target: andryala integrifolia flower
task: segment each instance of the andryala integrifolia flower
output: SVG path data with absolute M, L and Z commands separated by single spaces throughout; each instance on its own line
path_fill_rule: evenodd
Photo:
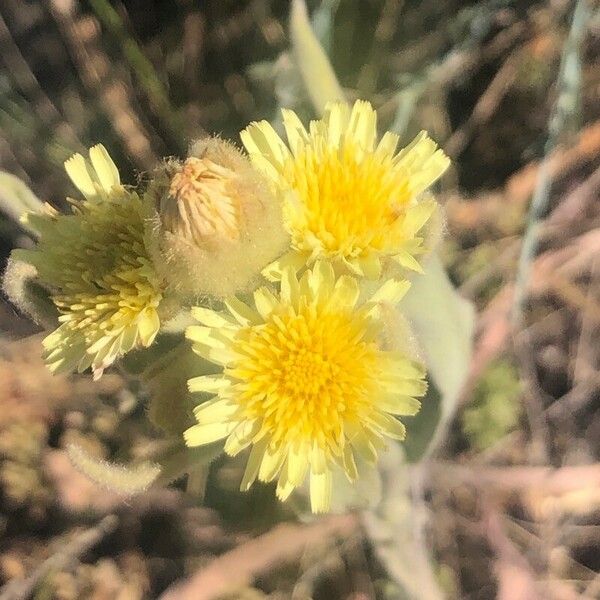
M 388 132 L 377 142 L 377 115 L 369 102 L 357 101 L 352 108 L 343 103 L 331 103 L 326 109 L 323 119 L 311 122 L 307 131 L 293 111 L 283 109 L 283 120 L 288 142 L 287 146 L 267 121 L 251 123 L 240 135 L 254 165 L 271 180 L 275 188 L 284 195 L 284 223 L 291 236 L 291 251 L 266 271 L 266 275 L 276 278 L 285 264 L 300 268 L 317 260 L 326 259 L 334 262 L 339 268 L 375 280 L 380 279 L 383 267 L 396 265 L 415 270 L 421 270 L 417 257 L 427 250 L 423 240 L 433 237 L 426 231 L 428 222 L 439 228 L 439 219 L 431 219 L 438 205 L 426 191 L 442 174 L 449 165 L 449 159 L 423 131 L 406 147 L 397 153 L 398 135 Z
M 215 137 L 195 143 L 189 157 L 183 162 L 171 160 L 159 170 L 147 193 L 158 209 L 156 263 L 162 264 L 165 278 L 170 284 L 172 290 L 182 295 L 223 297 L 246 290 L 264 267 L 284 252 L 289 240 L 283 226 L 280 201 L 266 180 L 233 145 Z
M 188 327 L 187 334 L 196 353 L 223 368 L 222 374 L 200 376 L 189 380 L 189 391 L 215 395 L 194 409 L 198 423 L 183 433 L 188 446 L 208 444 L 223 439 L 225 452 L 233 456 L 247 447 L 251 448 L 241 488 L 246 491 L 256 479 L 266 482 L 277 480 L 277 496 L 284 501 L 309 475 L 311 505 L 314 512 L 327 511 L 330 504 L 333 471 L 341 470 L 351 482 L 358 478 L 355 455 L 373 465 L 387 438 L 404 439 L 406 429 L 396 416 L 415 414 L 421 405 L 416 398 L 425 394 L 424 367 L 401 348 L 390 344 L 383 331 L 388 321 L 386 311 L 400 300 L 410 285 L 405 281 L 388 280 L 366 303 L 359 302 L 359 282 L 349 275 L 336 276 L 330 262 L 318 261 L 298 279 L 292 267 L 283 269 L 279 293 L 264 287 L 254 292 L 253 307 L 233 297 L 226 301 L 226 313 L 195 307 L 193 314 L 203 325 Z
M 122 185 L 116 166 L 101 144 L 89 149 L 89 161 L 78 153 L 65 162 L 65 169 L 75 185 L 84 196 L 83 200 L 70 199 L 72 214 L 61 214 L 50 208 L 46 214 L 29 214 L 24 217 L 40 237 L 36 249 L 15 251 L 14 257 L 34 265 L 40 282 L 51 292 L 51 297 L 59 312 L 59 327 L 43 340 L 44 358 L 53 372 L 92 369 L 96 378 L 118 358 L 134 348 L 150 346 L 160 327 L 161 283 L 150 257 L 148 249 L 149 243 L 146 227 L 151 211 L 136 192 Z

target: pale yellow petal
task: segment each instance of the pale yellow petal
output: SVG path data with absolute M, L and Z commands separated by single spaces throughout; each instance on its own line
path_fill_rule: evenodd
M 311 456 L 310 463 L 311 461 L 311 471 L 317 473 L 322 473 L 328 468 L 327 457 L 325 453 L 321 447 L 315 439 L 312 447 Z
M 358 143 L 366 150 L 371 151 L 374 145 L 377 129 L 377 115 L 369 102 L 357 100 L 353 106 L 349 121 L 348 130 L 351 135 L 353 140 Z
M 263 439 L 252 446 L 242 480 L 240 486 L 240 491 L 246 491 L 249 489 L 256 479 L 261 465 L 268 441 L 267 439 Z
M 188 390 L 193 393 L 199 392 L 212 393 L 217 393 L 226 388 L 231 386 L 231 380 L 226 377 L 223 377 L 219 375 L 205 375 L 192 378 L 188 380 Z
M 187 446 L 192 447 L 209 444 L 227 437 L 235 427 L 236 423 L 232 422 L 214 423 L 203 425 L 195 425 L 185 430 L 183 435 Z
M 282 273 L 280 289 L 280 296 L 283 304 L 289 304 L 295 307 L 297 307 L 299 292 L 299 286 L 295 271 L 290 267 L 286 267 Z
M 260 481 L 269 482 L 273 480 L 278 474 L 286 458 L 286 449 L 281 445 L 276 446 L 269 446 L 265 451 L 259 471 L 258 477 Z
M 392 257 L 399 265 L 407 269 L 420 273 L 424 273 L 423 269 L 419 262 L 408 252 L 401 250 L 392 256 Z
M 327 142 L 334 147 L 338 147 L 340 144 L 348 124 L 350 114 L 350 110 L 348 104 L 337 102 L 333 102 L 326 106 L 324 119 L 327 129 Z
M 276 489 L 276 495 L 282 502 L 286 500 L 294 490 L 296 486 L 292 482 L 288 476 L 288 466 L 286 462 L 283 467 L 280 473 Z
M 279 299 L 267 288 L 264 287 L 257 290 L 253 293 L 256 308 L 261 317 L 265 320 L 274 311 L 279 304 Z
M 326 512 L 330 509 L 332 490 L 332 478 L 331 471 L 326 470 L 322 473 L 317 473 L 311 472 L 310 479 L 310 491 L 311 509 L 313 513 L 322 513 Z
M 97 194 L 96 188 L 87 168 L 86 162 L 83 156 L 77 153 L 64 162 L 64 166 L 67 173 L 73 183 L 82 193 L 87 198 L 94 198 Z
M 382 388 L 386 389 L 390 393 L 396 393 L 404 395 L 417 396 L 421 396 L 425 394 L 428 386 L 426 381 L 417 379 L 406 379 L 399 377 L 388 377 L 390 376 L 380 379 Z
M 368 420 L 372 423 L 383 433 L 387 436 L 399 440 L 404 440 L 406 436 L 406 428 L 399 420 L 394 417 L 384 413 L 379 413 L 375 411 L 368 416 Z
M 226 344 L 218 337 L 217 333 L 219 330 L 215 328 L 197 325 L 193 325 L 186 328 L 185 332 L 186 338 L 193 342 L 196 342 L 214 348 L 225 348 Z
M 371 439 L 365 432 L 362 426 L 352 426 L 348 428 L 348 441 L 360 456 L 367 462 L 371 464 L 375 463 L 377 459 L 377 451 Z
M 295 272 L 296 272 L 306 265 L 307 257 L 294 251 L 290 251 L 277 260 L 271 263 L 262 271 L 262 275 L 269 281 L 280 281 L 284 270 L 290 268 Z
M 379 409 L 394 415 L 407 416 L 412 416 L 418 413 L 421 406 L 421 402 L 415 398 L 411 396 L 391 394 L 387 394 L 377 398 L 377 405 Z
M 354 308 L 358 300 L 360 293 L 359 285 L 356 279 L 346 275 L 342 275 L 336 282 L 332 293 L 329 300 L 329 305 L 332 307 Z
M 343 453 L 342 457 L 343 461 L 343 468 L 345 473 L 347 477 L 350 481 L 355 481 L 358 477 L 358 472 L 355 461 L 354 455 L 351 447 L 349 444 L 345 444 L 343 449 Z
M 393 304 L 396 304 L 404 297 L 411 285 L 409 281 L 405 280 L 390 279 L 383 284 L 373 295 L 370 300 L 372 302 L 385 302 Z
M 354 263 L 362 275 L 371 280 L 377 280 L 380 278 L 382 270 L 380 257 L 373 253 L 371 253 L 364 256 L 359 257 L 353 260 Z
M 305 477 L 309 466 L 310 448 L 302 444 L 299 444 L 295 447 L 293 447 L 289 450 L 287 458 L 287 475 L 289 482 L 296 486 L 301 484 Z
M 395 376 L 396 376 L 408 379 L 420 379 L 425 375 L 426 371 L 424 365 L 420 362 L 410 359 L 408 354 L 401 351 L 393 350 L 391 351 L 386 351 L 385 356 L 393 365 L 390 372 L 393 372 Z
M 399 137 L 397 134 L 390 132 L 386 132 L 383 136 L 376 148 L 376 153 L 382 157 L 393 156 L 396 149 L 399 141 Z
M 291 150 L 294 155 L 298 154 L 301 149 L 309 140 L 307 131 L 294 111 L 287 109 L 282 109 L 283 123 Z
M 425 224 L 431 217 L 437 207 L 437 203 L 430 197 L 419 202 L 418 204 L 408 207 L 402 223 L 402 230 L 406 238 L 411 238 L 419 232 Z
M 235 321 L 228 316 L 220 312 L 203 307 L 192 307 L 191 312 L 193 317 L 204 325 L 211 327 L 224 327 L 234 325 Z
M 253 309 L 237 298 L 231 297 L 224 302 L 227 308 L 233 316 L 241 325 L 246 326 L 258 323 L 260 320 L 259 314 Z
M 157 311 L 153 308 L 149 308 L 144 309 L 144 310 L 137 319 L 137 325 L 141 344 L 145 347 L 150 346 L 154 340 L 160 328 L 160 320 Z
M 317 261 L 311 270 L 307 272 L 309 285 L 315 302 L 317 303 L 326 301 L 331 294 L 335 284 L 335 279 L 333 267 L 329 261 Z
M 194 408 L 194 415 L 200 425 L 218 424 L 219 423 L 224 424 L 229 422 L 238 410 L 238 406 L 228 400 L 218 398 L 207 401 L 199 405 Z
M 101 143 L 89 149 L 89 154 L 92 165 L 95 171 L 100 184 L 106 193 L 109 193 L 113 187 L 120 185 L 120 179 L 118 169 L 105 148 Z
M 279 136 L 273 128 L 268 122 L 263 120 L 263 121 L 251 123 L 240 135 L 243 143 L 246 149 L 253 159 L 256 156 L 262 156 L 278 169 L 282 166 L 285 160 L 290 155 L 289 151 Z
M 210 361 L 223 366 L 227 366 L 236 360 L 237 354 L 232 349 L 225 347 L 216 347 L 204 343 L 196 342 L 192 344 L 192 350 L 197 354 Z
M 252 420 L 250 421 L 244 421 L 239 423 L 226 440 L 224 449 L 227 454 L 231 456 L 235 456 L 240 452 L 249 446 L 260 429 L 260 422 L 256 420 Z
M 399 152 L 395 159 L 396 166 L 406 170 L 410 175 L 410 184 L 412 192 L 416 195 L 421 193 L 440 177 L 448 167 L 450 162 L 443 152 L 437 149 L 437 144 L 429 138 L 426 132 L 422 131 L 415 138 L 408 146 Z

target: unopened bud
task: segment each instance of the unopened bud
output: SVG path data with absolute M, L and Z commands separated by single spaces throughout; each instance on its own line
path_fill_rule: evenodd
M 171 179 L 168 194 L 161 200 L 160 209 L 161 219 L 164 229 L 197 245 L 209 240 L 214 236 L 234 240 L 240 238 L 240 202 L 236 195 L 235 182 L 236 174 L 230 169 L 217 164 L 209 159 L 190 157 L 183 164 L 180 171 L 176 172 Z
M 158 258 L 154 260 L 163 266 L 163 275 L 173 292 L 187 296 L 209 295 L 220 298 L 248 290 L 263 268 L 283 253 L 290 241 L 283 225 L 280 199 L 270 185 L 241 152 L 231 144 L 217 138 L 210 138 L 193 144 L 190 156 L 184 162 L 170 161 L 155 176 L 147 191 L 159 212 Z

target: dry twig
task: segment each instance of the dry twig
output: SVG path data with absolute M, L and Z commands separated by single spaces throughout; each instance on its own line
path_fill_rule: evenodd
M 114 515 L 107 515 L 95 527 L 80 534 L 76 538 L 46 560 L 29 576 L 24 581 L 11 581 L 0 590 L 0 600 L 24 600 L 31 597 L 39 583 L 50 573 L 67 569 L 83 555 L 116 529 L 119 519 Z
M 351 514 L 324 518 L 309 525 L 282 524 L 263 535 L 247 542 L 220 556 L 195 574 L 188 580 L 172 587 L 161 596 L 161 600 L 209 600 L 217 598 L 227 592 L 250 584 L 258 575 L 268 572 L 278 566 L 295 560 L 308 544 L 317 544 L 336 536 L 347 537 L 358 527 L 358 517 Z

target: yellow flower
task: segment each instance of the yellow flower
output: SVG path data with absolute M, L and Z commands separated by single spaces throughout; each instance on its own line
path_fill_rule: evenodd
M 222 374 L 196 377 L 189 381 L 190 391 L 217 394 L 195 408 L 197 423 L 183 434 L 189 447 L 206 444 L 225 438 L 225 453 L 235 455 L 248 446 L 252 446 L 240 489 L 247 490 L 256 479 L 266 482 L 278 479 L 277 496 L 283 500 L 310 475 L 310 492 L 312 511 L 320 513 L 329 509 L 333 470 L 341 469 L 351 482 L 357 478 L 355 454 L 374 464 L 386 438 L 404 439 L 406 429 L 394 415 L 414 415 L 421 405 L 415 397 L 423 395 L 426 389 L 423 367 L 399 350 L 386 347 L 381 334 L 384 324 L 380 309 L 386 303 L 396 303 L 409 287 L 408 282 L 387 281 L 366 303 L 359 305 L 359 287 L 356 279 L 346 274 L 336 278 L 330 262 L 318 261 L 298 279 L 290 266 L 282 272 L 281 291 L 277 296 L 264 286 L 254 293 L 254 307 L 235 299 L 227 301 L 228 315 L 203 308 L 193 308 L 193 314 L 204 326 L 191 326 L 186 333 L 198 355 L 224 367 Z
M 398 136 L 388 131 L 377 144 L 377 115 L 369 102 L 357 101 L 352 108 L 342 103 L 329 104 L 323 119 L 311 122 L 308 132 L 293 111 L 283 110 L 283 120 L 289 148 L 266 121 L 251 123 L 240 135 L 253 163 L 285 194 L 284 213 L 286 226 L 292 238 L 292 250 L 266 272 L 267 276 L 276 277 L 285 265 L 301 266 L 323 258 L 345 265 L 352 273 L 378 280 L 387 258 L 392 259 L 404 267 L 420 271 L 420 266 L 415 257 L 423 252 L 423 238 L 419 234 L 436 209 L 435 201 L 423 192 L 443 174 L 450 161 L 425 132 L 421 132 L 407 147 L 396 153 Z
M 84 196 L 85 200 L 71 200 L 72 215 L 60 215 L 53 211 L 43 215 L 29 213 L 25 218 L 40 235 L 37 249 L 19 252 L 17 257 L 35 265 L 40 281 L 52 292 L 52 298 L 60 313 L 60 326 L 43 341 L 46 362 L 52 371 L 84 370 L 90 366 L 96 378 L 119 356 L 134 348 L 150 346 L 159 328 L 158 306 L 161 298 L 160 286 L 146 248 L 145 233 L 146 209 L 138 195 L 121 184 L 117 168 L 103 146 L 98 144 L 89 150 L 89 163 L 78 153 L 65 162 L 65 168 L 72 181 Z

